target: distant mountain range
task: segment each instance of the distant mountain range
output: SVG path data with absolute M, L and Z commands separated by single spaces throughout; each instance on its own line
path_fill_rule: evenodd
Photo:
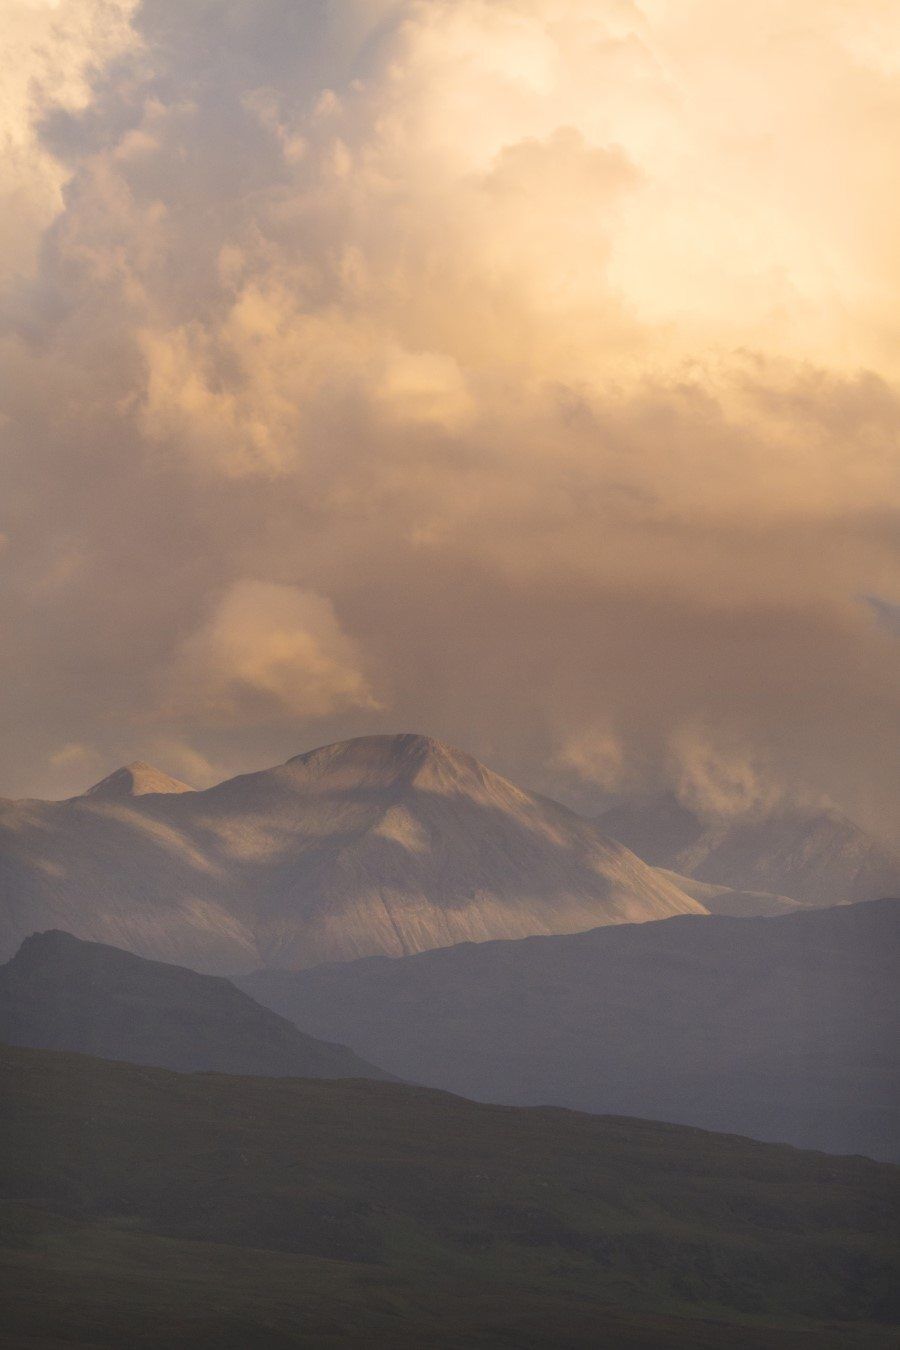
M 215 1070 L 223 1073 L 336 1078 L 353 1077 L 390 1078 L 343 1046 L 314 1039 L 283 1018 L 256 1003 L 227 980 L 144 959 L 111 947 L 82 941 L 62 932 L 45 932 L 29 937 L 13 959 L 0 968 L 0 1041 L 19 1046 L 78 1051 L 106 1058 L 184 1070 Z
M 117 772 L 80 797 L 61 802 L 22 801 L 0 803 L 0 956 L 10 956 L 31 932 L 55 928 L 200 970 L 227 974 L 273 965 L 295 968 L 379 953 L 398 956 L 464 941 L 578 931 L 604 924 L 652 920 L 680 913 L 703 913 L 705 907 L 595 826 L 562 806 L 523 791 L 460 751 L 419 735 L 360 738 L 304 754 L 272 770 L 240 776 L 203 792 L 191 791 L 142 763 Z
M 377 954 L 402 956 L 464 942 L 581 932 L 603 925 L 650 921 L 682 914 L 765 915 L 900 892 L 900 863 L 850 823 L 828 815 L 796 814 L 711 825 L 666 796 L 625 804 L 593 822 L 546 798 L 524 791 L 463 752 L 426 737 L 401 735 L 358 738 L 326 747 L 199 792 L 142 762 L 117 770 L 81 796 L 60 802 L 0 801 L 0 959 L 11 956 L 29 933 L 53 929 L 207 972 L 229 975 L 265 966 L 298 969 Z
M 656 871 L 698 902 L 711 914 L 739 917 L 769 917 L 780 914 L 793 913 L 809 908 L 816 907 L 801 901 L 775 893 L 737 889 L 720 884 L 703 881 L 657 866 Z
M 651 1122 L 489 1106 L 403 1085 L 186 1075 L 55 1052 L 0 1047 L 0 1267 L 4 1284 L 0 1346 L 152 1350 L 288 1350 L 293 1347 L 402 1350 L 516 1347 L 583 1350 L 886 1350 L 896 1344 L 898 1310 L 896 1244 L 898 1170 L 860 1158 L 834 1158 Z
M 748 812 L 729 819 L 707 818 L 690 809 L 669 792 L 626 801 L 605 812 L 597 822 L 601 830 L 619 840 L 653 866 L 706 883 L 714 883 L 741 892 L 768 892 L 817 906 L 860 901 L 900 894 L 900 856 L 835 811 L 788 809 L 761 814 Z
M 576 935 L 462 945 L 394 961 L 377 958 L 301 972 L 262 971 L 242 981 L 253 996 L 318 1036 L 340 1039 L 401 1077 L 480 1099 L 519 1104 L 548 1104 L 668 1120 L 816 1148 L 900 1160 L 900 986 L 900 899 L 770 918 L 680 917 L 659 923 L 608 927 Z

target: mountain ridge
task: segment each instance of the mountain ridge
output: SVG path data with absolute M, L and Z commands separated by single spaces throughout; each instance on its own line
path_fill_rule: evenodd
M 0 968 L 0 1040 L 30 1048 L 63 1050 L 183 1071 L 213 1071 L 278 1076 L 391 1078 L 388 1074 L 361 1059 L 345 1046 L 309 1036 L 222 977 L 202 975 L 186 968 L 152 961 L 108 945 L 85 942 L 59 929 L 30 935 L 10 961 Z
M 544 1104 L 666 1120 L 836 1152 L 860 1152 L 900 1162 L 900 997 L 895 976 L 900 952 L 900 899 L 812 909 L 769 918 L 683 915 L 652 924 L 608 926 L 587 932 L 455 946 L 392 961 L 377 957 L 298 972 L 260 971 L 239 981 L 260 1001 L 319 1035 L 337 1037 L 405 1079 L 479 1099 L 521 1105 Z
M 882 895 L 900 893 L 900 856 L 833 808 L 786 807 L 764 812 L 745 812 L 732 817 L 707 816 L 686 806 L 670 791 L 625 800 L 597 817 L 598 828 L 617 838 L 653 866 L 706 883 L 723 885 L 738 891 L 772 893 L 809 904 L 822 905 L 870 900 Z
M 585 929 L 604 923 L 649 920 L 677 913 L 705 913 L 706 908 L 589 822 L 557 803 L 524 791 L 467 754 L 430 737 L 409 734 L 342 741 L 295 756 L 281 765 L 227 780 L 203 791 L 94 793 L 56 803 L 0 803 L 0 891 L 7 899 L 0 926 L 0 953 L 10 954 L 30 930 L 56 927 L 153 958 L 225 974 L 276 964 L 294 968 L 381 952 L 397 956 L 463 941 Z

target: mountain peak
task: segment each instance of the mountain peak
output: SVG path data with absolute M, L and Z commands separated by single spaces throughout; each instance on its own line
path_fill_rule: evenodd
M 95 965 L 99 959 L 126 966 L 139 964 L 142 959 L 130 952 L 80 938 L 64 929 L 49 929 L 34 932 L 27 936 L 5 966 L 0 966 L 0 973 L 4 970 L 19 974 L 40 969 L 46 971 L 65 971 L 68 977 L 83 968 Z
M 54 952 L 74 952 L 86 944 L 67 931 L 59 929 L 50 929 L 35 932 L 24 938 L 16 954 L 11 958 L 11 962 L 26 963 L 35 956 L 41 957 Z
M 278 766 L 232 778 L 204 791 L 138 797 L 131 794 L 161 787 L 133 766 L 94 789 L 103 795 L 45 809 L 49 830 L 34 845 L 26 875 L 33 898 L 26 917 L 0 931 L 7 944 L 30 930 L 64 926 L 86 938 L 115 941 L 201 969 L 234 971 L 264 964 L 292 967 L 378 954 L 396 955 L 460 942 L 588 929 L 601 924 L 706 912 L 702 905 L 567 808 L 523 790 L 464 752 L 426 735 L 406 734 L 359 737 L 309 751 Z
M 88 789 L 84 796 L 107 798 L 135 797 L 154 794 L 176 794 L 192 792 L 193 788 L 143 761 L 135 761 L 118 769 Z
M 60 1049 L 180 1070 L 295 1077 L 387 1077 L 383 1071 L 362 1061 L 349 1048 L 313 1038 L 262 1006 L 227 980 L 204 975 L 186 967 L 150 960 L 114 946 L 84 940 L 62 930 L 35 932 L 24 940 L 15 956 L 0 968 L 0 1041 L 49 1049 Z
M 290 759 L 286 766 L 313 776 L 326 772 L 331 776 L 341 771 L 356 776 L 361 781 L 377 782 L 382 785 L 414 784 L 420 787 L 448 787 L 452 782 L 461 783 L 464 779 L 481 781 L 487 772 L 475 757 L 439 740 L 417 733 L 399 733 L 354 738 L 325 746 Z

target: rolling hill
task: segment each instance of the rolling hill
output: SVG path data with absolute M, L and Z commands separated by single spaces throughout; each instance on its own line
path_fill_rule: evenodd
M 242 981 L 254 996 L 317 1035 L 340 1039 L 403 1078 L 486 1100 L 522 1104 L 547 1104 L 662 1119 L 822 1149 L 900 1160 L 900 987 L 900 899 L 769 918 L 680 917 L 658 923 L 604 928 L 580 934 L 455 947 L 392 961 L 377 958 L 302 972 L 263 971 Z
M 0 1272 L 5 1294 L 0 1346 L 228 1350 L 327 1347 L 588 1349 L 603 1345 L 629 1350 L 885 1350 L 896 1343 L 898 1170 L 860 1158 L 838 1159 L 645 1121 L 482 1105 L 424 1089 L 376 1082 L 251 1079 L 179 1074 L 54 1052 L 0 1048 Z
M 327 1043 L 302 1033 L 290 1022 L 263 1007 L 224 979 L 145 959 L 111 947 L 82 941 L 60 931 L 29 936 L 13 959 L 0 968 L 0 1041 L 22 1046 L 83 1052 L 105 1058 L 186 1070 L 212 1070 L 235 1074 L 317 1077 L 390 1077 L 340 1045 Z
M 200 793 L 140 764 L 118 772 L 81 797 L 61 802 L 3 802 L 0 811 L 0 956 L 10 956 L 30 932 L 55 928 L 131 950 L 143 956 L 225 974 L 273 965 L 296 968 L 379 953 L 397 956 L 465 941 L 584 930 L 601 924 L 652 920 L 678 913 L 703 913 L 704 907 L 583 818 L 553 802 L 524 792 L 462 752 L 419 735 L 360 738 L 304 754 L 272 770 L 240 776 Z

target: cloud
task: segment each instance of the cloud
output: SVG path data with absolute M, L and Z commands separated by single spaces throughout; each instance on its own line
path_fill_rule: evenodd
M 61 208 L 67 169 L 42 141 L 39 119 L 50 108 L 72 114 L 85 110 L 92 101 L 92 77 L 97 69 L 135 46 L 136 36 L 130 22 L 138 0 L 6 0 L 0 13 L 0 45 L 5 53 L 0 103 L 0 281 L 25 275 L 35 264 L 41 233 Z
M 534 785 L 686 781 L 739 797 L 748 787 L 730 759 L 755 765 L 784 793 L 826 795 L 875 829 L 895 830 L 896 645 L 854 597 L 890 594 L 899 554 L 897 296 L 900 255 L 890 210 L 900 79 L 884 52 L 893 19 L 883 0 L 767 0 L 745 9 L 713 0 L 402 0 L 395 2 L 84 0 L 38 5 L 10 6 L 19 58 L 3 111 L 14 162 L 17 238 L 0 298 L 0 429 L 5 547 L 0 619 L 18 638 L 0 656 L 7 702 L 6 791 L 54 791 L 63 778 L 44 768 L 58 745 L 89 743 L 105 758 L 147 756 L 147 736 L 219 773 L 283 757 L 313 740 L 373 729 L 419 728 L 459 741 Z M 681 743 L 682 727 L 706 729 L 716 755 Z
M 669 743 L 672 782 L 679 800 L 689 808 L 708 818 L 728 819 L 756 813 L 765 814 L 782 804 L 779 780 L 772 767 L 750 748 L 719 744 L 706 726 L 696 723 L 681 725 L 673 729 Z
M 620 739 L 609 728 L 593 726 L 567 736 L 557 756 L 557 763 L 560 769 L 569 771 L 579 779 L 608 792 L 620 791 L 627 786 L 627 765 L 626 756 Z
M 239 581 L 224 595 L 209 618 L 183 643 L 169 676 L 173 702 L 167 713 L 231 725 L 236 723 L 320 719 L 349 708 L 377 709 L 377 704 L 359 665 L 359 653 L 341 628 L 328 599 L 293 587 L 260 582 Z

